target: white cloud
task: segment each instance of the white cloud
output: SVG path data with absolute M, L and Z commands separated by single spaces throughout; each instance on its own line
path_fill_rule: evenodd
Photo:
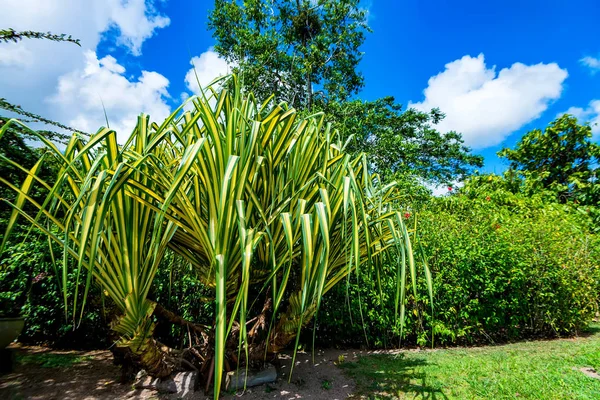
M 592 129 L 593 136 L 596 140 L 600 140 L 600 100 L 591 100 L 587 108 L 575 107 L 571 107 L 564 113 L 574 115 L 578 119 L 580 123 L 589 122 Z
M 529 122 L 537 118 L 547 109 L 550 102 L 559 98 L 563 88 L 563 83 L 568 75 L 567 71 L 560 68 L 556 63 L 529 65 L 517 63 L 496 73 L 495 66 L 487 69 L 483 53 L 476 57 L 466 56 L 445 65 L 445 70 L 429 79 L 428 86 L 424 91 L 425 99 L 421 102 L 408 105 L 420 110 L 429 110 L 437 106 L 447 117 L 437 126 L 440 131 L 454 130 L 462 134 L 466 144 L 475 148 L 484 148 L 498 144 L 513 132 Z
M 17 30 L 30 30 L 57 33 L 65 33 L 81 40 L 82 47 L 94 49 L 100 40 L 102 33 L 114 28 L 117 32 L 117 43 L 126 47 L 135 55 L 140 55 L 142 43 L 153 35 L 156 29 L 167 27 L 170 22 L 169 18 L 157 12 L 151 1 L 143 0 L 54 0 L 50 1 L 28 0 L 0 0 L 0 26 L 13 28 Z M 33 40 L 28 40 L 21 43 L 26 46 L 39 41 Z
M 9 43 L 1 48 L 0 55 L 0 66 L 14 66 L 21 67 L 31 65 L 34 57 L 33 53 L 24 47 L 18 45 L 18 43 Z
M 110 9 L 110 25 L 116 27 L 121 32 L 116 43 L 129 48 L 135 55 L 140 55 L 143 41 L 151 37 L 156 29 L 163 28 L 170 24 L 170 18 L 157 14 L 151 3 L 149 3 L 144 0 L 130 0 L 124 4 L 121 0 L 109 0 L 108 2 Z
M 98 59 L 93 51 L 85 51 L 86 64 L 83 69 L 73 71 L 60 77 L 56 94 L 47 101 L 57 106 L 64 117 L 64 121 L 71 125 L 90 133 L 94 132 L 100 127 L 106 125 L 104 111 L 106 111 L 110 128 L 116 130 L 121 143 L 132 131 L 137 121 L 137 116 L 143 112 L 149 114 L 153 121 L 161 121 L 169 115 L 170 109 L 166 102 L 168 95 L 167 89 L 169 82 L 165 77 L 155 72 L 143 71 L 137 81 L 132 82 L 125 77 L 125 68 L 118 63 L 111 55 Z
M 193 57 L 190 61 L 192 68 L 189 69 L 185 77 L 185 81 L 187 88 L 195 94 L 199 94 L 200 92 L 198 82 L 202 88 L 203 88 L 216 78 L 220 76 L 226 75 L 231 72 L 231 68 L 224 59 L 220 58 L 216 52 L 211 47 L 208 50 L 197 57 Z
M 581 63 L 585 66 L 589 67 L 592 73 L 593 74 L 599 71 L 600 71 L 600 59 L 589 56 L 587 56 L 580 59 L 580 63 Z
M 81 40 L 81 47 L 70 43 L 57 43 L 44 40 L 25 39 L 17 43 L 0 43 L 0 95 L 12 103 L 21 105 L 24 109 L 62 122 L 75 121 L 85 126 L 73 126 L 80 129 L 95 131 L 100 125 L 91 127 L 97 122 L 96 116 L 85 119 L 91 105 L 85 101 L 81 104 L 74 102 L 70 114 L 66 115 L 62 102 L 57 100 L 66 89 L 66 82 L 71 78 L 71 83 L 88 85 L 103 78 L 108 72 L 119 76 L 123 67 L 113 59 L 103 58 L 103 65 L 83 77 L 90 65 L 89 53 L 95 51 L 102 38 L 124 47 L 134 56 L 140 54 L 144 41 L 169 24 L 170 20 L 155 9 L 151 0 L 56 0 L 49 1 L 29 0 L 0 0 L 0 27 L 10 27 L 18 31 L 28 30 L 66 34 Z M 128 82 L 131 87 L 144 80 L 143 88 L 156 87 L 158 92 L 147 94 L 150 104 L 154 104 L 157 97 L 164 96 L 162 85 L 148 83 L 150 73 L 144 72 L 138 81 Z M 107 110 L 110 106 L 109 101 L 119 101 L 101 90 Z M 124 87 L 127 80 L 122 75 L 120 80 L 106 80 L 107 85 L 119 81 Z M 121 106 L 131 105 L 138 107 L 138 103 L 120 101 Z M 79 88 L 73 87 L 71 92 L 75 94 Z M 101 75 L 96 78 L 92 77 L 95 72 Z M 135 109 L 136 114 L 143 109 Z M 129 111 L 123 110 L 124 115 Z M 79 79 L 72 78 L 79 75 Z

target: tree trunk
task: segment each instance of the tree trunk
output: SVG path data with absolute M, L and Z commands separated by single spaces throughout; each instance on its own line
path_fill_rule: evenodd
M 151 337 L 147 337 L 140 345 L 137 341 L 132 341 L 115 346 L 110 350 L 113 354 L 113 363 L 121 367 L 121 383 L 131 382 L 134 379 L 135 375 L 140 369 L 144 369 L 150 375 L 157 378 L 164 378 L 170 375 L 173 371 L 175 364 L 174 360 L 170 356 L 166 346 L 161 346 L 156 340 Z
M 163 349 L 154 338 L 149 337 L 138 346 L 129 347 L 135 355 L 140 358 L 140 365 L 150 375 L 157 378 L 163 379 L 169 376 L 173 371 L 176 363 L 168 356 L 168 352 Z

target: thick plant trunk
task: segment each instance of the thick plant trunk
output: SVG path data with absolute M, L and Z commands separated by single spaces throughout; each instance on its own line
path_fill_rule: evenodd
M 153 311 L 154 315 L 165 321 L 181 326 L 189 330 L 189 334 L 203 338 L 203 346 L 191 346 L 183 351 L 178 358 L 174 353 L 178 352 L 159 343 L 151 335 L 140 335 L 129 340 L 121 341 L 117 349 L 113 351 L 115 358 L 115 363 L 121 364 L 124 376 L 131 380 L 137 371 L 142 368 L 150 375 L 157 378 L 166 378 L 175 371 L 190 364 L 199 369 L 204 376 L 210 372 L 206 367 L 212 362 L 212 358 L 214 334 L 206 327 L 194 323 L 185 319 L 157 304 Z M 301 316 L 296 307 L 289 305 L 267 337 L 268 322 L 272 304 L 271 299 L 267 298 L 260 315 L 253 319 L 248 334 L 248 363 L 252 366 L 258 366 L 266 362 L 272 362 L 297 336 L 299 323 L 304 327 L 312 320 L 314 313 L 313 307 L 309 309 Z M 240 332 L 234 327 L 234 332 L 226 344 L 226 357 L 228 361 L 227 370 L 235 369 L 237 365 L 246 363 L 244 350 L 238 353 L 238 339 L 236 335 Z M 203 377 L 209 384 L 210 378 Z M 153 323 L 149 327 L 153 332 Z M 242 357 L 238 361 L 237 354 Z
M 136 373 L 141 369 L 146 370 L 150 376 L 162 379 L 168 377 L 173 371 L 175 363 L 171 360 L 167 352 L 162 349 L 154 339 L 150 338 L 146 343 L 139 347 L 119 346 L 115 346 L 112 350 L 115 365 L 120 365 L 122 373 L 121 382 L 124 383 L 132 381 Z
M 140 364 L 146 371 L 151 376 L 162 379 L 168 377 L 173 372 L 175 365 L 174 361 L 168 357 L 168 352 L 160 346 L 156 340 L 149 336 L 139 347 L 129 348 L 140 358 Z
M 113 363 L 121 367 L 121 383 L 131 382 L 139 370 L 143 369 L 147 371 L 149 375 L 161 379 L 169 376 L 173 371 L 175 364 L 166 347 L 160 345 L 153 337 L 149 337 L 141 344 L 132 343 L 115 345 L 111 350 L 113 354 Z
M 286 311 L 280 318 L 268 339 L 268 352 L 273 353 L 278 353 L 285 349 L 296 337 L 299 331 L 299 327 L 301 323 L 300 330 L 308 325 L 315 313 L 315 305 L 311 306 L 302 313 L 299 307 L 301 294 L 298 292 L 291 296 L 296 296 L 297 301 L 290 301 Z
M 141 305 L 134 302 L 125 309 L 124 314 L 118 317 L 112 324 L 112 328 L 115 333 L 119 334 L 120 338 L 117 342 L 117 347 L 125 349 L 125 355 L 122 359 L 123 363 L 124 371 L 131 367 L 128 365 L 132 363 L 143 369 L 150 375 L 157 378 L 166 378 L 172 373 L 176 364 L 172 356 L 169 348 L 158 343 L 153 337 L 155 325 L 151 317 L 157 305 L 156 303 L 145 299 Z

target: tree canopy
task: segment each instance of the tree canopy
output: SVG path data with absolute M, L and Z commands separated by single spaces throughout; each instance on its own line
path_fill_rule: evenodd
M 434 127 L 444 116 L 437 108 L 428 112 L 405 110 L 390 96 L 371 101 L 365 101 L 351 98 L 363 87 L 363 76 L 357 68 L 362 56 L 360 48 L 369 29 L 366 23 L 367 12 L 360 8 L 358 0 L 311 1 L 307 0 L 286 1 L 280 0 L 259 1 L 255 0 L 241 1 L 217 0 L 209 18 L 209 26 L 216 41 L 215 50 L 242 73 L 245 86 L 263 100 L 270 94 L 304 112 L 324 111 L 328 119 L 340 130 L 343 140 L 351 139 L 346 150 L 353 154 L 366 153 L 372 166 L 384 180 L 398 179 L 412 184 L 425 181 L 440 185 L 463 179 L 475 168 L 482 165 L 483 157 L 471 154 L 458 132 L 441 133 Z
M 437 184 L 448 184 L 454 180 L 462 180 L 472 172 L 473 167 L 481 167 L 483 163 L 483 156 L 470 154 L 470 148 L 464 145 L 461 135 L 455 132 L 441 133 L 434 126 L 444 118 L 444 114 L 437 109 L 426 112 L 410 109 L 404 111 L 401 105 L 395 102 L 394 97 L 385 97 L 372 101 L 355 100 L 342 103 L 331 103 L 328 108 L 331 118 L 348 141 L 347 150 L 354 153 L 365 152 L 374 168 L 384 179 L 392 179 L 410 176 Z
M 510 163 L 510 169 L 527 177 L 538 181 L 543 189 L 555 191 L 561 203 L 568 200 L 576 200 L 581 203 L 594 205 L 600 203 L 600 185 L 598 179 L 600 156 L 600 145 L 592 140 L 592 133 L 590 125 L 580 125 L 575 117 L 565 114 L 553 121 L 543 130 L 535 129 L 526 133 L 513 149 L 504 148 L 497 154 L 501 157 L 507 159 Z
M 295 107 L 303 106 L 310 109 L 315 99 L 327 99 L 344 100 L 356 93 L 363 85 L 363 75 L 356 69 L 363 55 L 359 50 L 369 29 L 366 23 L 367 11 L 359 8 L 359 0 L 312 1 L 306 0 L 249 0 L 243 1 L 217 0 L 209 17 L 209 26 L 216 41 L 215 50 L 244 74 L 244 83 L 261 100 L 273 93 L 278 100 L 282 100 Z

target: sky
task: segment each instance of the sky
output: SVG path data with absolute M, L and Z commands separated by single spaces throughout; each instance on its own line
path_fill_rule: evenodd
M 465 143 L 485 158 L 484 172 L 502 172 L 507 165 L 494 154 L 503 147 L 511 147 L 529 130 L 544 127 L 559 115 L 568 112 L 592 124 L 595 140 L 600 140 L 600 0 L 503 0 L 491 1 L 429 0 L 365 0 L 361 6 L 368 9 L 370 32 L 362 48 L 364 55 L 359 67 L 365 78 L 365 88 L 356 96 L 367 101 L 391 95 L 402 105 L 423 110 L 439 107 L 447 116 L 437 128 L 443 132 L 453 130 L 462 133 Z M 105 123 L 104 108 L 111 126 L 123 139 L 134 126 L 140 112 L 149 113 L 155 121 L 164 118 L 188 96 L 199 91 L 192 68 L 196 69 L 202 86 L 228 71 L 228 65 L 211 49 L 215 42 L 207 28 L 207 16 L 214 2 L 207 0 L 0 0 L 0 29 L 47 31 L 69 34 L 81 40 L 81 47 L 71 44 L 27 39 L 17 43 L 0 43 L 0 96 L 31 111 L 88 132 L 94 132 Z

